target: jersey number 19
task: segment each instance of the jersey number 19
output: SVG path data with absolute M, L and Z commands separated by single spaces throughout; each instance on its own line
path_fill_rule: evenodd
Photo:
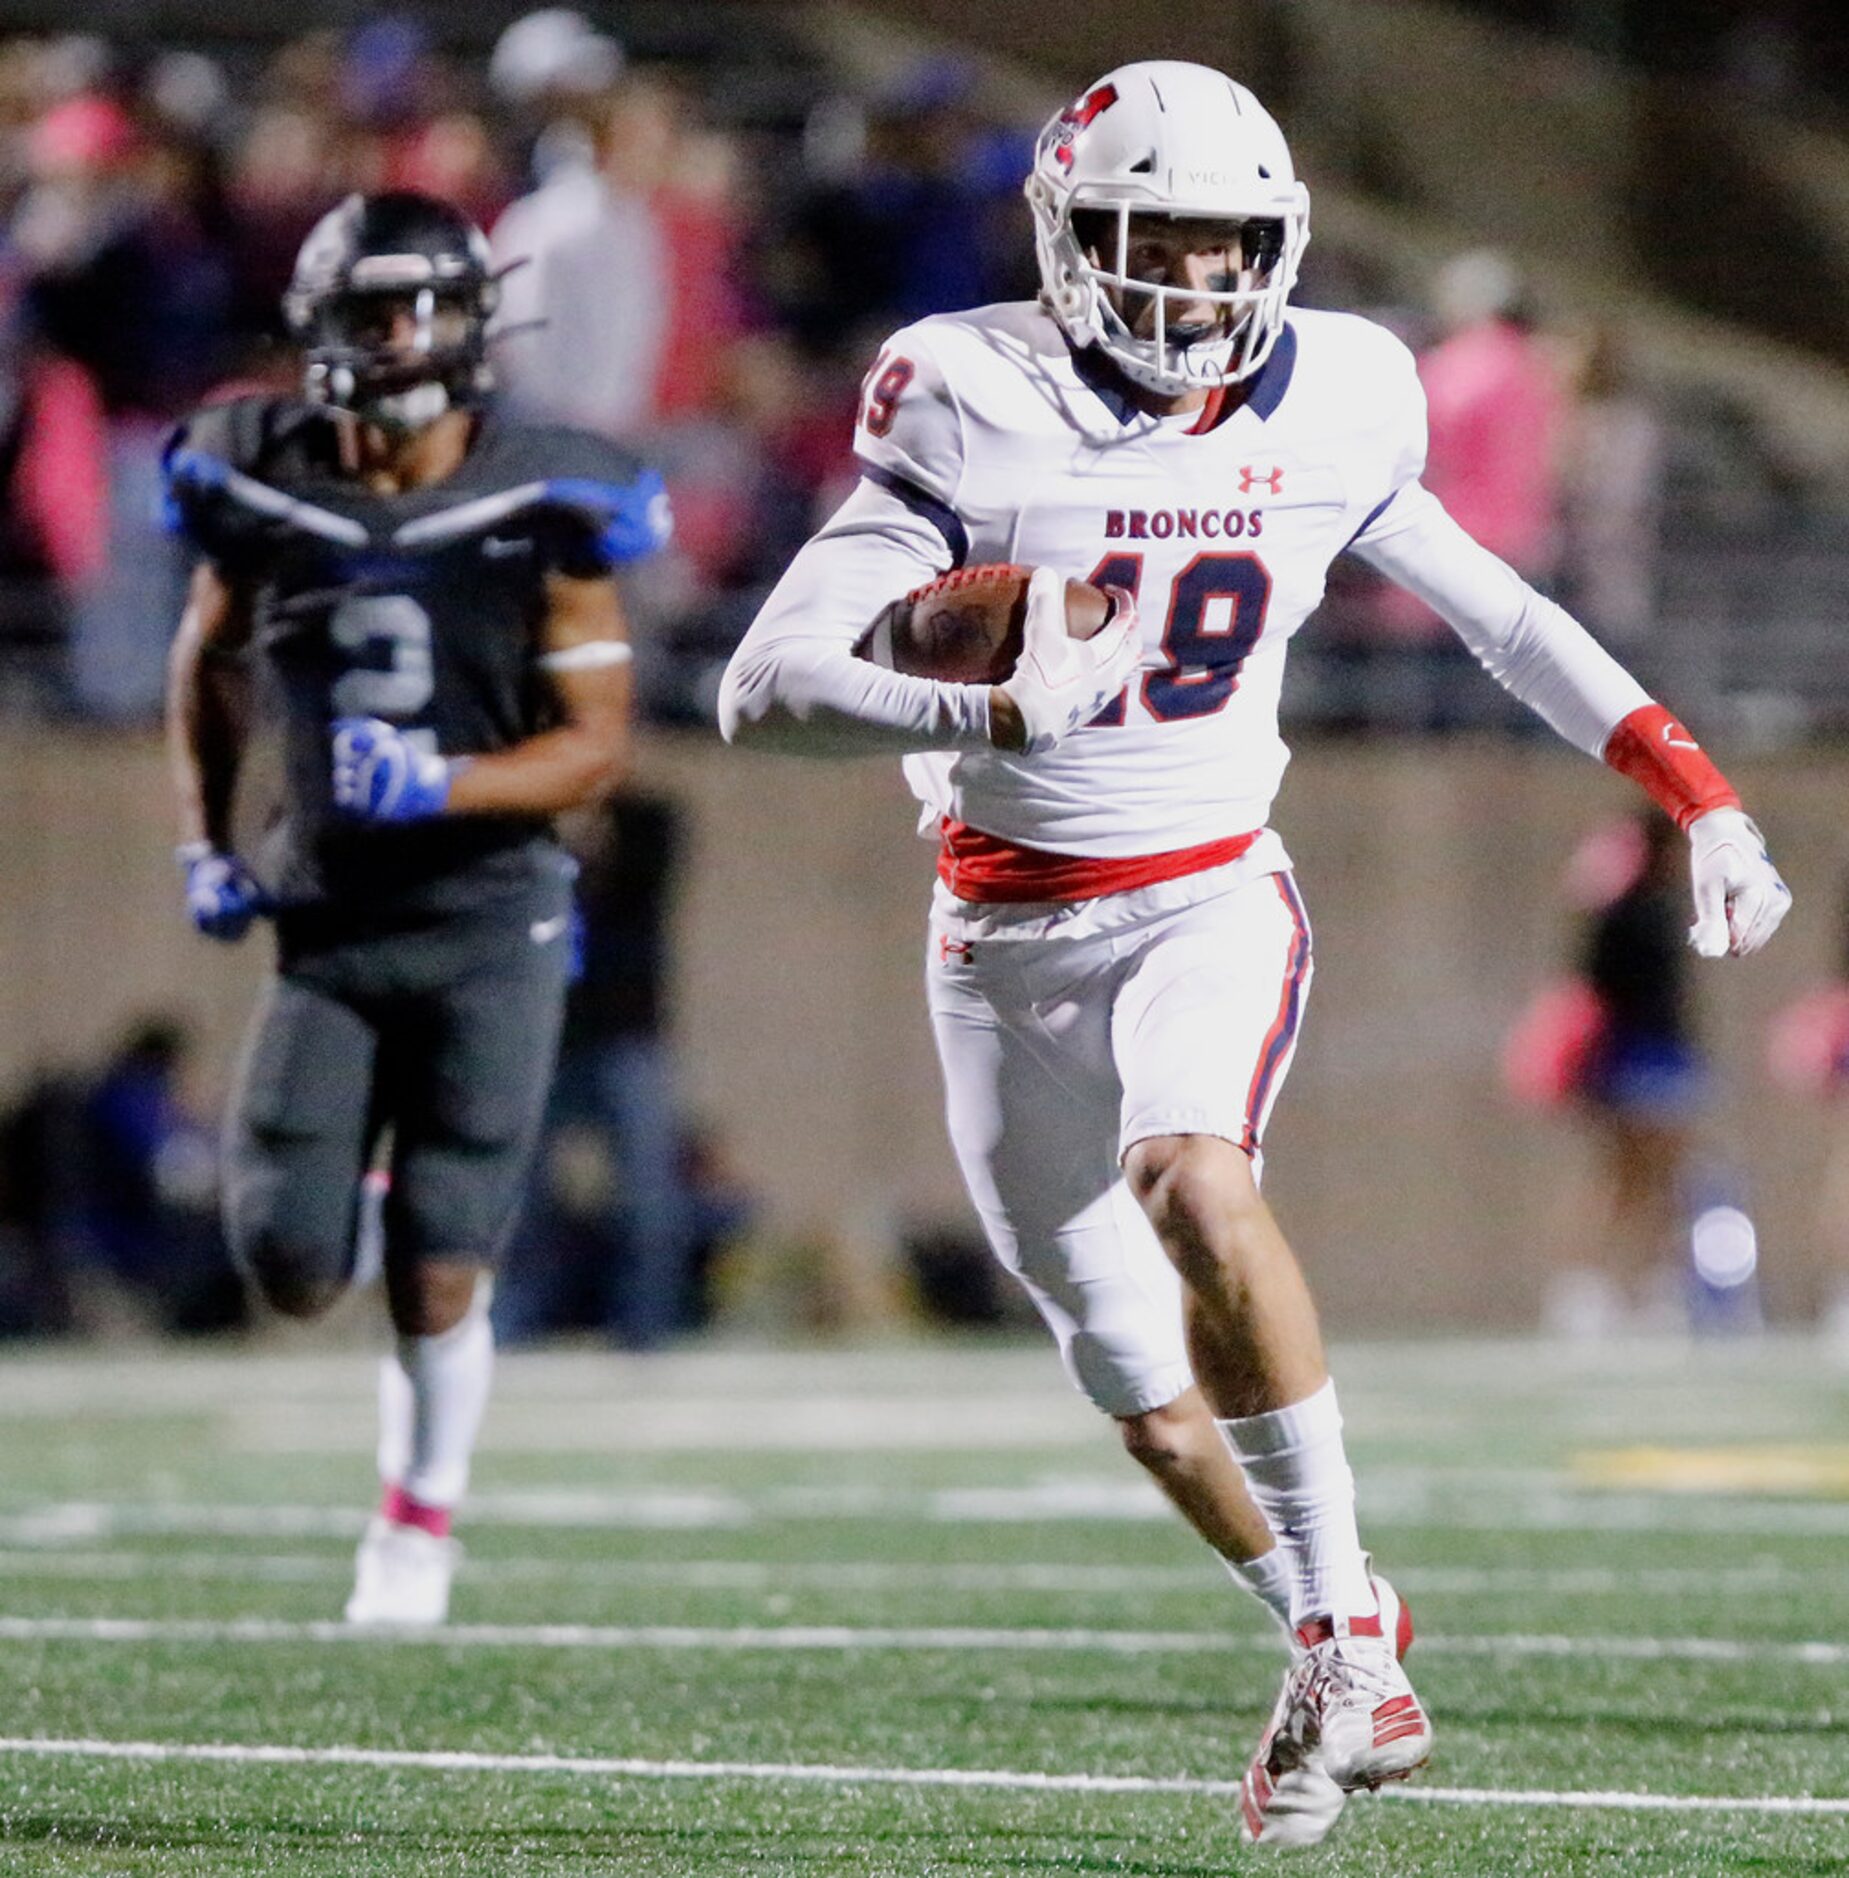
M 1239 671 L 1262 634 L 1272 588 L 1271 576 L 1255 553 L 1198 553 L 1172 581 L 1161 647 L 1170 661 L 1169 668 L 1146 673 L 1141 681 L 1143 703 L 1158 721 L 1170 722 L 1212 715 L 1222 709 L 1237 688 Z M 1105 555 L 1088 577 L 1093 585 L 1122 587 L 1137 596 L 1144 567 L 1140 552 Z M 1127 692 L 1092 721 L 1099 725 L 1123 724 L 1126 713 Z

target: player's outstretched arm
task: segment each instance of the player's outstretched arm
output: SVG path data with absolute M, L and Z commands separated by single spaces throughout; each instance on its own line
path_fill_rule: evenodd
M 185 875 L 188 909 L 197 927 L 209 937 L 229 941 L 240 939 L 264 906 L 261 890 L 232 851 L 230 829 L 233 794 L 248 732 L 250 703 L 248 674 L 241 656 L 249 640 L 251 618 L 248 597 L 210 562 L 195 567 L 182 617 L 169 656 L 166 701 L 166 742 L 178 816 L 179 842 L 176 852 Z
M 580 578 L 554 573 L 546 577 L 547 614 L 538 662 L 553 687 L 560 724 L 490 755 L 446 757 L 426 750 L 401 728 L 376 718 L 341 718 L 331 727 L 332 791 L 336 807 L 362 821 L 403 823 L 444 815 L 555 815 L 611 792 L 627 771 L 630 757 L 631 649 L 613 577 Z
M 1747 955 L 1765 944 L 1789 910 L 1790 895 L 1732 787 L 1684 728 L 1565 610 L 1547 600 L 1459 526 L 1430 493 L 1414 482 L 1401 490 L 1354 546 L 1363 559 L 1413 592 L 1444 617 L 1495 679 L 1544 718 L 1563 737 L 1636 781 L 1689 834 L 1695 915 L 1689 941 L 1702 956 Z

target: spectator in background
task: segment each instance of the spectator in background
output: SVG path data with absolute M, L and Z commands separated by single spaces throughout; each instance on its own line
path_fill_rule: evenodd
M 752 323 L 744 287 L 743 232 L 739 211 L 741 166 L 735 141 L 721 133 L 682 122 L 650 199 L 668 270 L 668 316 L 654 392 L 654 415 L 662 425 L 711 409 L 729 376 L 731 352 Z
M 309 230 L 340 193 L 333 128 L 327 120 L 299 102 L 265 103 L 253 116 L 232 154 L 227 192 L 236 231 L 232 249 L 235 272 L 238 327 L 246 333 L 280 336 L 279 305 L 292 273 L 295 257 Z
M 553 1191 L 541 1202 L 553 1215 L 507 1272 L 496 1305 L 496 1326 L 512 1338 L 592 1324 L 626 1348 L 651 1349 L 691 1326 L 697 1316 L 692 1267 L 695 1221 L 686 1186 L 670 1027 L 668 950 L 671 896 L 683 849 L 679 814 L 669 799 L 626 788 L 593 813 L 585 826 L 577 897 L 582 916 L 582 967 L 569 995 L 546 1154 Z
M 488 226 L 506 206 L 510 196 L 497 150 L 481 117 L 458 104 L 456 74 L 433 45 L 428 27 L 411 15 L 383 14 L 358 27 L 347 41 L 338 77 L 344 117 L 357 133 L 358 146 L 348 159 L 355 167 L 354 184 L 369 191 L 404 190 L 426 193 L 449 203 L 479 225 Z
M 977 71 L 963 59 L 936 57 L 915 62 L 876 104 L 868 147 L 868 164 L 858 186 L 858 207 L 870 228 L 883 233 L 887 250 L 885 316 L 900 324 L 934 312 L 959 310 L 1004 298 L 1019 281 L 1028 225 L 1024 212 L 1013 230 L 996 229 L 997 199 L 1018 210 L 1022 179 L 1032 164 L 1032 139 L 1024 133 L 998 162 L 997 135 L 977 110 Z M 1012 253 L 998 246 L 998 235 L 1013 242 Z
M 1467 532 L 1545 592 L 1553 585 L 1557 560 L 1556 462 L 1566 410 L 1554 363 L 1521 309 L 1522 285 L 1514 267 L 1499 253 L 1483 250 L 1459 255 L 1438 272 L 1432 295 L 1442 337 L 1418 361 L 1427 402 L 1428 450 L 1422 480 Z M 1448 730 L 1485 716 L 1525 733 L 1531 720 L 1509 709 L 1501 694 L 1479 687 L 1474 659 L 1434 612 L 1400 587 L 1369 582 L 1360 613 L 1361 637 L 1347 650 L 1354 661 L 1362 720 L 1401 729 Z
M 126 108 L 108 95 L 90 93 L 67 99 L 44 114 L 28 140 L 31 183 L 14 216 L 13 233 L 27 276 L 26 305 L 35 330 L 49 347 L 87 372 L 97 387 L 108 423 L 109 547 L 102 566 L 76 596 L 70 648 L 70 681 L 75 704 L 84 713 L 111 721 L 140 721 L 159 710 L 168 624 L 178 613 L 185 577 L 183 562 L 150 528 L 158 505 L 160 452 L 167 424 L 206 392 L 230 357 L 234 270 L 211 204 L 211 177 L 197 150 L 168 135 L 149 137 Z
M 625 63 L 624 49 L 617 40 L 595 28 L 583 14 L 564 7 L 545 7 L 517 18 L 498 37 L 487 70 L 490 89 L 510 119 L 524 172 L 533 183 L 543 183 L 561 163 L 587 165 L 595 162 L 595 123 L 602 101 L 617 83 Z
M 1647 638 L 1654 620 L 1657 547 L 1661 519 L 1665 457 L 1664 429 L 1651 403 L 1636 387 L 1618 331 L 1604 326 L 1595 333 L 1585 354 L 1567 427 L 1561 482 L 1563 577 L 1570 609 L 1609 642 L 1634 647 Z
M 1695 1124 L 1709 1097 L 1709 1074 L 1691 1014 L 1687 843 L 1672 819 L 1650 809 L 1614 836 L 1597 835 L 1575 864 L 1583 874 L 1618 856 L 1623 886 L 1591 914 L 1580 960 L 1581 975 L 1598 1003 L 1600 1023 L 1585 1061 L 1578 1097 L 1593 1132 L 1596 1161 L 1593 1187 L 1584 1218 L 1577 1222 L 1543 1308 L 1546 1328 L 1577 1339 L 1603 1336 L 1630 1324 L 1659 1329 L 1681 1321 L 1683 1263 L 1680 1254 L 1689 1208 L 1688 1179 Z
M 188 1087 L 193 1042 L 183 1025 L 163 1015 L 135 1023 L 95 1070 L 39 1075 L 0 1119 L 0 1335 L 104 1328 L 123 1319 L 184 1335 L 238 1328 L 246 1322 L 244 1294 L 217 1229 L 215 1131 L 194 1105 Z
M 743 338 L 717 360 L 717 381 L 703 411 L 687 413 L 660 433 L 653 450 L 672 491 L 676 521 L 675 553 L 639 573 L 636 590 L 658 631 L 638 649 L 638 690 L 652 716 L 705 724 L 716 705 L 718 675 L 768 590 L 822 516 L 851 486 L 855 473 L 851 449 L 854 385 L 803 357 L 791 340 L 773 331 Z
M 561 160 L 536 190 L 512 203 L 491 233 L 497 266 L 505 270 L 497 361 L 511 401 L 532 415 L 594 429 L 614 438 L 632 438 L 654 418 L 656 385 L 667 337 L 672 292 L 670 259 L 652 204 L 673 146 L 676 107 L 671 93 L 653 80 L 629 77 L 612 94 L 599 122 L 594 162 Z
M 80 1324 L 70 1278 L 84 1175 L 81 1152 L 81 1092 L 67 1075 L 42 1071 L 0 1114 L 0 1336 L 67 1335 Z
M 508 205 L 510 193 L 496 144 L 485 121 L 471 110 L 445 109 L 399 142 L 385 170 L 388 188 L 424 193 L 457 206 L 478 226 L 491 226 Z
M 85 1255 L 96 1270 L 121 1287 L 163 1329 L 192 1334 L 241 1327 L 247 1318 L 243 1286 L 232 1266 L 217 1224 L 217 1154 L 215 1129 L 192 1105 L 188 1084 L 194 1045 L 184 1025 L 159 1015 L 135 1024 L 104 1063 L 82 1099 L 82 1134 L 85 1176 L 82 1183 Z
M 1038 291 L 1029 267 L 1033 247 L 1020 186 L 1032 159 L 1032 133 L 994 123 L 977 109 L 977 73 L 960 59 L 930 58 L 914 64 L 868 106 L 846 96 L 818 105 L 805 136 L 806 184 L 767 261 L 770 283 L 783 315 L 804 345 L 819 356 L 846 346 L 864 366 L 878 335 L 914 318 Z
M 16 251 L 0 235 L 0 650 L 0 707 L 49 711 L 64 701 L 69 599 L 100 580 L 105 570 L 109 527 L 108 444 L 101 401 L 91 375 L 39 342 L 23 315 L 21 271 Z
M 1556 482 L 1559 448 L 1566 414 L 1564 394 L 1553 362 L 1522 310 L 1522 283 L 1512 264 L 1498 252 L 1479 250 L 1458 256 L 1438 272 L 1433 301 L 1444 336 L 1418 362 L 1428 407 L 1428 456 L 1422 479 L 1463 527 L 1529 581 L 1546 587 L 1554 571 L 1557 546 Z

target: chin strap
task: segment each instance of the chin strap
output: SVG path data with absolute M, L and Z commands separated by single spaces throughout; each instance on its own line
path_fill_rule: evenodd
M 1603 752 L 1603 762 L 1636 783 L 1686 831 L 1697 818 L 1717 808 L 1741 808 L 1740 797 L 1680 722 L 1659 704 L 1651 703 L 1634 709 L 1610 733 Z

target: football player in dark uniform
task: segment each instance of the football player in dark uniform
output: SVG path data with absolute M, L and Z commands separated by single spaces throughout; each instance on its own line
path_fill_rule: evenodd
M 497 291 L 481 232 L 439 201 L 395 193 L 346 199 L 306 239 L 285 306 L 307 355 L 304 396 L 248 398 L 199 411 L 175 436 L 166 456 L 171 516 L 201 554 L 171 659 L 168 723 L 188 906 L 203 933 L 235 941 L 260 914 L 274 918 L 278 965 L 250 1030 L 228 1129 L 225 1208 L 232 1246 L 270 1304 L 297 1318 L 324 1312 L 353 1277 L 363 1176 L 382 1153 L 390 1166 L 383 1211 L 384 1277 L 397 1343 L 381 1386 L 383 1503 L 361 1546 L 350 1621 L 441 1622 L 455 1551 L 447 1535 L 490 1385 L 489 1276 L 513 1225 L 552 1070 L 570 953 L 570 865 L 551 837 L 550 818 L 609 789 L 627 765 L 631 652 L 612 569 L 665 541 L 669 522 L 661 481 L 598 436 L 513 422 L 494 408 L 486 339 Z M 242 856 L 231 833 L 241 758 L 266 731 L 282 751 L 277 809 Z

